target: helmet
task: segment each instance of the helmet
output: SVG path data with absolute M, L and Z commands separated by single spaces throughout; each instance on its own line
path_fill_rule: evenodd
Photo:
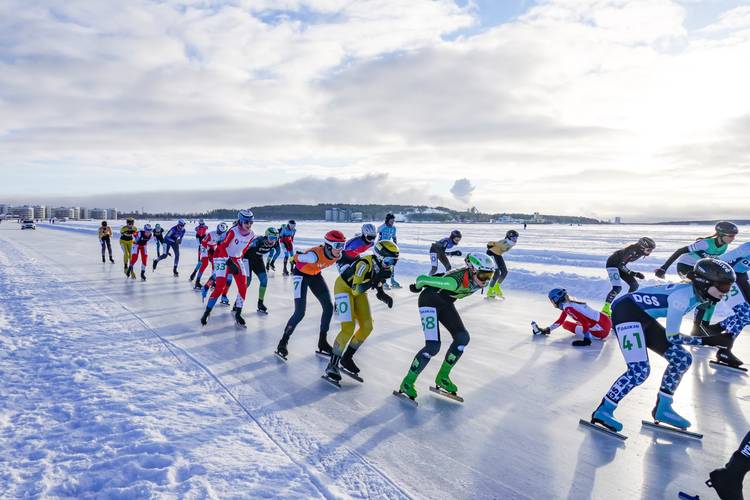
M 326 233 L 324 242 L 326 246 L 330 247 L 335 250 L 341 251 L 345 245 L 346 239 L 344 235 L 341 231 L 336 230 L 332 230 Z
M 107 221 L 102 221 L 101 225 L 103 226 L 107 226 Z
M 468 268 L 474 273 L 475 279 L 478 285 L 483 286 L 486 282 L 490 280 L 495 271 L 496 267 L 493 259 L 488 254 L 469 252 L 464 259 Z
M 296 224 L 295 220 L 289 220 L 287 224 L 289 226 L 296 226 Z
M 184 226 L 186 223 L 184 219 L 180 219 L 177 221 L 177 225 L 182 226 Z
M 218 224 L 216 230 L 218 234 L 222 234 L 227 231 L 228 227 L 226 223 L 224 222 L 222 222 Z
M 204 225 L 204 219 L 202 218 L 201 217 L 198 221 L 199 225 Z
M 237 216 L 237 220 L 241 223 L 251 222 L 251 224 L 254 220 L 254 216 L 253 212 L 249 209 L 243 209 L 238 212 Z
M 648 237 L 643 237 L 638 240 L 638 245 L 644 250 L 653 250 L 656 248 L 656 244 L 654 240 Z
M 279 237 L 279 233 L 277 229 L 273 227 L 268 227 L 265 232 L 265 237 L 270 240 L 277 240 Z
M 374 246 L 373 251 L 378 260 L 386 267 L 390 267 L 396 264 L 400 251 L 396 243 L 388 240 L 384 240 L 379 242 Z
M 388 222 L 390 220 L 395 220 L 395 216 L 391 213 L 388 213 L 385 217 L 385 222 Z
M 519 238 L 519 233 L 515 230 L 510 230 L 506 232 L 506 234 L 505 238 L 510 240 L 515 241 Z
M 451 239 L 460 238 L 458 239 L 462 238 L 462 234 L 459 230 L 455 229 L 451 231 L 450 236 Z
M 567 290 L 560 288 L 553 288 L 548 294 L 549 300 L 553 303 L 555 307 L 559 307 L 561 303 L 565 302 L 568 298 Z
M 715 229 L 716 233 L 720 236 L 731 235 L 738 235 L 738 227 L 734 223 L 727 221 L 720 221 L 715 225 Z
M 697 296 L 704 301 L 718 303 L 731 289 L 732 284 L 736 281 L 736 276 L 734 271 L 730 265 L 725 262 L 711 258 L 702 258 L 697 261 L 692 271 L 688 276 L 692 281 L 694 290 Z M 710 292 L 709 288 L 716 288 L 719 292 L 717 296 Z
M 369 241 L 373 241 L 376 236 L 376 229 L 374 225 L 368 223 L 361 226 L 361 233 L 364 238 Z
M 126 219 L 126 223 L 129 224 L 134 224 L 134 219 L 131 217 L 130 217 Z
M 149 232 L 152 230 L 152 226 L 148 223 L 143 226 L 143 230 Z
M 159 228 L 161 227 L 159 223 L 156 223 L 155 226 L 155 228 Z

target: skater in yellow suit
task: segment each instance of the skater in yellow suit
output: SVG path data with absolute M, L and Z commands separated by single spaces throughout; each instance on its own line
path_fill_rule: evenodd
M 134 219 L 129 217 L 126 221 L 126 225 L 120 229 L 120 243 L 123 253 L 124 272 L 129 276 L 129 268 L 131 257 L 133 242 L 133 235 L 139 230 L 134 224 Z
M 367 291 L 373 288 L 377 291 L 375 296 L 391 309 L 394 299 L 383 291 L 383 285 L 391 276 L 399 255 L 399 248 L 393 241 L 382 240 L 373 247 L 374 254 L 360 257 L 336 279 L 334 289 L 336 312 L 341 325 L 341 330 L 334 342 L 331 360 L 326 369 L 326 376 L 337 383 L 341 378 L 339 365 L 348 373 L 358 377 L 359 369 L 351 358 L 373 330 L 373 325 Z M 355 322 L 360 326 L 355 334 Z
M 501 285 L 508 273 L 502 254 L 504 254 L 515 246 L 519 235 L 517 231 L 513 230 L 508 230 L 504 239 L 497 241 L 491 241 L 487 243 L 487 254 L 492 257 L 496 265 L 496 269 L 488 287 L 487 298 L 503 298 L 503 294 Z

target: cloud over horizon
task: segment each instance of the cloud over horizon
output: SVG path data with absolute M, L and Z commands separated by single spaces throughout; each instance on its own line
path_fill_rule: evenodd
M 517 3 L 520 14 L 493 18 L 492 6 L 446 0 L 325 0 L 134 1 L 126 3 L 57 2 L 9 0 L 0 4 L 0 166 L 7 194 L 1 202 L 35 193 L 52 200 L 54 193 L 71 193 L 70 199 L 121 199 L 138 207 L 215 206 L 226 199 L 246 202 L 273 198 L 276 202 L 370 200 L 373 193 L 347 189 L 368 178 L 381 180 L 363 183 L 393 202 L 469 200 L 484 211 L 545 212 L 655 220 L 680 214 L 713 218 L 750 209 L 750 202 L 739 194 L 750 188 L 749 118 L 750 66 L 736 63 L 750 58 L 750 8 L 739 0 L 721 0 L 699 7 L 690 0 L 548 0 Z M 450 187 L 459 178 L 471 179 L 472 191 L 455 194 Z M 719 179 L 730 179 L 731 190 L 723 189 Z M 116 194 L 124 188 L 133 196 Z

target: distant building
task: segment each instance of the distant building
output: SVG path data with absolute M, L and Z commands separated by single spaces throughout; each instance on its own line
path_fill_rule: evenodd
M 14 215 L 18 217 L 23 220 L 26 219 L 34 219 L 34 208 L 29 206 L 14 206 L 9 208 L 9 214 Z
M 118 218 L 118 212 L 116 208 L 110 208 L 105 210 L 107 210 L 107 216 L 106 218 L 110 220 L 117 220 Z
M 545 223 L 545 219 L 538 213 L 540 212 L 534 212 L 531 222 L 541 224 Z
M 5 204 L 0 204 L 0 215 L 3 215 L 8 214 L 10 206 Z
M 614 218 L 614 223 L 616 224 L 620 224 L 622 223 L 621 218 L 621 216 L 620 218 L 619 216 Z
M 89 219 L 90 217 L 90 211 L 88 208 L 82 207 L 80 209 L 79 218 L 82 219 Z
M 42 205 L 38 205 L 33 207 L 34 211 L 34 219 L 46 219 L 47 217 L 47 213 L 46 206 Z
M 94 208 L 89 210 L 89 218 L 96 220 L 101 220 L 108 219 L 108 211 L 105 209 Z
M 363 213 L 361 212 L 351 212 L 351 216 L 350 218 L 351 222 L 362 222 L 363 220 Z
M 51 214 L 52 217 L 60 219 L 75 219 L 76 212 L 73 208 L 67 207 L 59 207 L 52 209 Z

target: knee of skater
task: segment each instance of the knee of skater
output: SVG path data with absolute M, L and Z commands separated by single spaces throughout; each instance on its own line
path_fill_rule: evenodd
M 459 350 L 463 351 L 464 347 L 469 344 L 470 338 L 470 334 L 466 331 L 462 331 L 457 333 L 454 338 Z
M 365 320 L 361 322 L 359 331 L 361 331 L 359 335 L 363 338 L 367 336 L 372 332 L 373 328 L 373 324 L 372 320 Z
M 268 282 L 266 273 L 263 273 L 259 274 L 259 280 L 260 286 L 265 287 L 266 287 Z M 248 281 L 250 281 L 249 278 Z
M 430 358 L 435 356 L 439 353 L 441 345 L 440 341 L 427 341 L 423 353 L 424 356 Z
M 636 368 L 635 370 L 631 369 L 631 373 L 633 382 L 637 385 L 643 384 L 650 374 L 650 365 L 646 365 Z
M 685 367 L 685 369 L 689 368 L 693 362 L 693 358 L 690 352 L 686 351 L 684 351 L 684 355 L 682 357 L 682 363 Z
M 333 304 L 330 302 L 324 302 L 322 305 L 322 307 L 324 314 L 332 314 L 333 312 Z

